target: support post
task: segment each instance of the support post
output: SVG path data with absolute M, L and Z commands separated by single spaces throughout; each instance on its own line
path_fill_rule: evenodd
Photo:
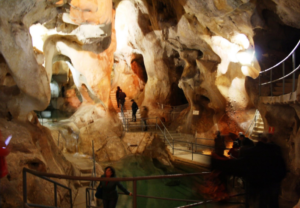
M 296 65 L 295 61 L 296 63 L 295 56 L 295 51 L 292 55 L 292 58 L 293 70 L 295 69 L 295 63 Z M 292 87 L 293 85 L 292 92 L 296 91 L 295 90 L 295 73 L 293 73 L 293 83 Z
M 137 208 L 137 182 L 135 179 L 133 182 L 133 200 L 132 204 L 133 208 Z
M 73 208 L 72 196 L 72 192 L 70 188 L 69 190 L 70 194 L 70 208 Z
M 58 184 L 54 183 L 54 195 L 55 207 L 57 207 L 57 185 Z
M 27 202 L 27 177 L 26 173 L 27 174 L 25 170 L 23 170 L 23 201 L 24 205 L 23 203 L 24 208 L 27 206 L 25 205 Z
M 193 142 L 192 145 L 192 162 L 193 160 L 193 148 L 194 150 L 193 146 Z
M 259 97 L 261 94 L 261 76 L 259 74 Z
M 283 77 L 285 76 L 285 63 L 284 61 L 282 65 Z M 285 77 L 282 81 L 283 87 L 283 96 L 285 93 Z
M 173 156 L 174 154 L 174 138 L 172 138 L 173 142 Z
M 270 83 L 271 81 L 270 85 L 271 91 L 271 96 L 273 96 L 273 92 L 272 79 L 272 70 L 270 70 Z
M 60 135 L 60 131 L 58 131 L 58 146 L 59 148 L 59 143 Z
M 94 140 L 92 140 L 92 144 L 93 158 L 93 177 L 96 177 L 95 159 L 94 144 Z M 92 195 L 91 196 L 93 197 L 89 197 L 90 199 L 88 200 L 92 201 L 92 198 L 94 198 L 94 191 L 93 189 L 92 191 Z M 92 181 L 92 188 L 94 189 L 94 185 L 95 181 Z

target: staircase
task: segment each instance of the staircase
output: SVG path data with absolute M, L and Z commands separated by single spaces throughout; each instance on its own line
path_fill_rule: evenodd
M 116 91 L 111 91 L 110 96 L 112 103 L 114 108 L 118 113 L 121 112 L 121 106 L 118 108 L 116 96 Z M 130 100 L 127 96 L 125 99 L 124 110 L 124 114 L 125 112 L 125 111 L 130 110 L 131 110 L 131 104 L 132 106 L 131 98 Z
M 285 86 L 284 94 L 283 91 L 283 84 L 282 80 L 281 82 L 276 82 L 275 87 L 273 89 L 273 96 L 281 96 L 281 95 L 289 93 L 293 91 L 293 82 L 292 84 L 293 79 L 291 78 L 287 79 L 285 79 L 285 83 L 284 88 Z M 296 79 L 295 84 L 296 86 L 297 81 Z
M 254 126 L 251 133 L 250 134 L 250 138 L 256 141 L 257 141 L 260 134 L 264 133 L 264 123 L 262 118 L 258 110 L 257 110 L 255 114 L 255 121 Z
M 259 89 L 260 101 L 264 104 L 286 104 L 295 103 L 297 100 L 297 93 L 299 85 L 298 83 L 299 71 L 300 67 L 299 60 L 296 59 L 296 49 L 299 54 L 299 50 L 298 48 L 300 44 L 300 39 L 297 44 L 291 52 L 284 59 L 273 66 L 264 70 L 260 72 L 259 79 Z M 271 96 L 264 96 L 266 95 L 261 96 L 261 90 L 262 86 L 271 87 Z M 263 73 L 265 78 L 269 76 L 271 78 L 267 81 L 261 84 L 261 78 L 263 75 Z M 292 60 L 292 69 L 288 64 L 290 57 Z M 282 75 L 279 79 L 277 76 L 282 73 Z M 293 81 L 295 87 L 293 90 Z M 286 66 L 290 67 L 286 69 Z M 284 90 L 283 87 L 283 82 L 284 84 Z M 276 73 L 272 72 L 276 71 Z M 276 77 L 272 76 L 275 75 Z
M 80 170 L 80 176 L 83 177 L 93 177 L 93 170 L 92 166 L 91 168 L 80 168 L 79 166 Z M 80 184 L 83 186 L 90 186 L 90 181 L 80 181 Z
M 283 83 L 282 81 L 278 82 L 275 83 L 275 87 L 273 87 L 273 93 L 272 91 L 273 96 L 266 96 L 260 97 L 261 101 L 265 104 L 286 104 L 293 103 L 297 101 L 297 91 L 299 91 L 299 86 L 297 77 L 296 75 L 295 84 L 295 91 L 293 91 L 293 83 L 292 78 L 286 79 L 288 78 L 285 79 L 284 90 L 284 95 L 283 92 Z

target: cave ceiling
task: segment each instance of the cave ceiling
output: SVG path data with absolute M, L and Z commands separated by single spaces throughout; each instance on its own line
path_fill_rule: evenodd
M 111 109 L 110 93 L 118 86 L 125 90 L 128 97 L 136 99 L 139 105 L 144 105 L 150 107 L 150 113 L 154 115 L 158 104 L 171 105 L 189 104 L 189 108 L 186 112 L 184 122 L 197 123 L 206 122 L 205 132 L 226 115 L 236 124 L 236 129 L 243 129 L 249 119 L 248 109 L 254 109 L 254 98 L 249 95 L 246 82 L 247 78 L 256 79 L 261 69 L 271 65 L 288 53 L 298 40 L 300 24 L 298 20 L 300 1 L 276 0 L 257 1 L 253 0 L 212 0 L 208 1 L 190 0 L 121 0 L 14 0 L 8 1 L 0 0 L 0 21 L 1 85 L 0 98 L 2 102 L 1 114 L 9 112 L 15 117 L 23 117 L 33 110 L 42 111 L 49 105 L 51 98 L 50 82 L 54 79 L 68 81 L 71 75 L 73 80 L 74 110 L 83 102 L 99 104 L 104 112 Z M 243 57 L 244 53 L 252 54 L 250 63 L 242 63 L 238 57 Z M 192 110 L 199 110 L 201 115 L 196 122 L 191 116 Z M 192 131 L 198 129 L 197 124 Z

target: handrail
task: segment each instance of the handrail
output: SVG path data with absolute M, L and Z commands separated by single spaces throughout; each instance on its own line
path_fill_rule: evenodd
M 36 176 L 40 176 L 45 177 L 63 179 L 74 180 L 93 181 L 124 181 L 143 180 L 151 180 L 167 178 L 177 178 L 189 176 L 204 175 L 210 173 L 210 172 L 189 173 L 187 174 L 172 174 L 168 175 L 148 176 L 131 177 L 117 178 L 107 178 L 95 177 L 75 176 L 62 175 L 58 174 L 47 173 L 43 173 L 35 171 L 25 168 L 23 168 L 23 172 L 25 171 L 32 174 Z M 50 180 L 52 179 L 47 179 Z
M 164 130 L 165 128 L 171 138 L 173 139 L 171 140 L 174 140 L 170 133 L 164 124 L 159 117 L 158 118 L 163 126 L 164 128 Z
M 207 200 L 209 201 L 204 201 L 198 202 L 188 205 L 177 207 L 178 208 L 188 208 L 197 206 L 209 203 L 213 202 L 213 200 Z
M 256 109 L 254 117 L 246 132 L 245 133 L 246 136 L 248 132 L 255 120 L 257 115 L 257 111 L 259 110 Z
M 26 174 L 27 172 L 39 177 L 52 181 L 51 179 L 45 178 L 48 177 L 61 179 L 78 180 L 99 181 L 132 181 L 133 183 L 133 193 L 132 191 L 133 201 L 132 206 L 133 208 L 137 208 L 137 181 L 142 180 L 164 179 L 165 178 L 176 178 L 185 177 L 196 176 L 208 174 L 211 172 L 190 173 L 188 174 L 181 174 L 165 175 L 151 176 L 133 177 L 117 178 L 95 177 L 88 177 L 60 175 L 59 174 L 43 173 L 38 172 L 25 168 L 23 168 L 23 196 L 24 204 L 31 205 L 27 203 L 27 192 L 26 187 L 27 183 L 26 178 Z M 71 190 L 72 189 L 68 188 L 70 191 L 71 204 L 71 208 L 72 208 L 72 195 Z M 56 196 L 56 184 L 55 186 L 55 198 Z M 42 205 L 40 206 L 37 207 L 47 207 Z M 53 181 L 53 182 L 58 183 L 54 181 Z
M 71 208 L 73 207 L 72 198 L 72 190 L 68 187 L 57 182 L 48 178 L 47 177 L 46 175 L 26 168 L 23 168 L 23 203 L 25 207 L 36 207 L 53 208 L 57 208 L 57 186 L 59 186 L 63 188 L 68 190 L 70 194 L 70 206 Z M 29 173 L 36 176 L 41 178 L 54 184 L 54 197 L 55 207 L 36 204 L 30 203 L 27 202 L 27 173 Z
M 300 44 L 300 39 L 297 44 L 287 57 L 286 57 L 281 61 L 273 66 L 265 70 L 260 72 L 260 74 L 264 73 L 271 70 L 272 69 L 278 66 L 288 59 L 295 51 L 297 49 Z
M 261 96 L 261 86 L 267 85 L 270 84 L 270 95 L 272 98 L 273 94 L 273 87 L 274 87 L 272 83 L 278 82 L 278 81 L 282 80 L 282 94 L 280 93 L 278 94 L 278 90 L 275 90 L 276 94 L 277 95 L 281 94 L 282 95 L 286 94 L 287 93 L 294 92 L 296 89 L 296 71 L 299 70 L 300 66 L 296 67 L 296 49 L 299 47 L 300 43 L 300 39 L 297 44 L 287 57 L 272 67 L 260 72 L 260 74 L 270 71 L 270 77 L 269 81 L 262 83 L 261 82 L 261 76 L 259 76 L 259 96 Z M 273 69 L 282 64 L 282 77 L 279 78 L 274 80 L 273 77 Z M 292 70 L 290 73 L 286 74 L 285 73 L 285 62 L 291 55 L 292 57 Z M 292 89 L 287 91 L 286 92 L 285 83 L 285 78 L 287 78 L 288 77 L 292 75 Z
M 208 201 L 204 201 L 192 204 L 179 207 L 176 208 L 187 208 L 194 207 L 200 205 L 215 202 L 212 200 L 206 200 Z M 246 193 L 241 193 L 243 194 L 238 194 L 230 196 L 227 198 L 232 198 L 240 196 L 246 195 Z M 237 202 L 237 204 L 245 204 L 247 208 L 248 206 L 248 202 L 246 201 L 245 203 Z M 236 202 L 228 202 L 231 203 L 235 203 L 236 205 Z
M 172 148 L 172 146 L 170 142 L 165 136 L 165 135 L 163 136 L 165 137 L 165 141 L 166 139 L 167 141 Z M 163 134 L 165 133 L 163 132 L 160 126 L 158 124 L 157 126 Z
M 300 65 L 299 63 L 298 67 L 288 74 L 278 79 L 270 81 L 270 82 L 261 83 L 260 85 L 265 85 L 273 83 L 283 79 L 291 75 L 298 70 L 299 70 L 300 66 Z
M 160 197 L 151 196 L 141 195 L 137 194 L 137 197 L 146 198 L 156 199 L 163 200 L 173 201 L 188 202 L 199 202 L 199 200 L 195 200 L 183 199 L 176 199 L 172 198 Z M 97 189 L 87 188 L 86 187 L 86 191 L 91 190 L 95 190 Z M 124 195 L 125 195 L 125 194 L 121 192 L 117 194 Z

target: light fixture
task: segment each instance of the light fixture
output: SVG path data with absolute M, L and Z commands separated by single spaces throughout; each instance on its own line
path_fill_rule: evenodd
M 238 52 L 236 55 L 237 60 L 243 65 L 251 65 L 252 62 L 254 58 L 254 54 L 255 54 L 254 50 L 250 49 L 246 50 L 243 50 Z

